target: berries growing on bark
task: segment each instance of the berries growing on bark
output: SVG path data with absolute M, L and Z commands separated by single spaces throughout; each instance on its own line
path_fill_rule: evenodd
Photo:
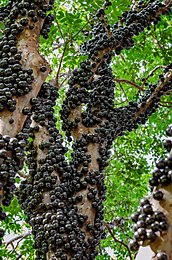
M 141 200 L 139 209 L 136 213 L 131 216 L 131 219 L 135 222 L 134 227 L 135 232 L 134 237 L 135 244 L 132 240 L 129 245 L 131 250 L 136 251 L 139 247 L 145 240 L 150 240 L 152 243 L 159 236 L 154 232 L 160 231 L 160 235 L 163 231 L 167 231 L 169 227 L 168 221 L 164 213 L 160 211 L 154 211 L 153 206 L 153 201 L 150 202 L 148 198 Z M 160 188 L 164 188 L 172 183 L 172 172 L 171 155 L 165 159 L 160 159 L 156 164 L 156 168 L 153 172 L 153 176 L 149 183 L 153 192 L 152 196 L 154 200 L 160 201 L 164 199 L 165 200 L 163 189 L 161 191 Z M 168 259 L 167 253 L 163 252 L 157 252 L 156 258 L 160 260 L 163 259 Z M 171 140 L 166 140 L 163 144 L 167 151 L 171 153 Z M 167 135 L 171 136 L 170 130 L 172 129 L 171 124 L 166 131 Z M 143 213 L 146 215 L 143 218 Z M 142 219 L 142 222 L 139 220 Z

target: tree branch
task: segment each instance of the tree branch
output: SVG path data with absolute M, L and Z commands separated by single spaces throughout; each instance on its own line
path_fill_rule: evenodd
M 168 67 L 165 67 L 165 71 L 163 76 L 158 82 L 158 83 L 153 85 L 153 89 L 150 90 L 149 94 L 147 93 L 141 97 L 139 102 L 130 102 L 125 106 L 114 108 L 113 111 L 114 115 L 116 115 L 116 119 L 114 121 L 114 129 L 116 125 L 120 126 L 116 131 L 116 137 L 124 134 L 125 131 L 131 131 L 136 128 L 137 128 L 138 124 L 144 124 L 148 118 L 150 116 L 155 112 L 158 106 L 159 105 L 157 104 L 162 105 L 160 99 L 161 96 L 165 95 L 166 92 L 170 90 L 171 86 L 172 78 L 172 69 L 170 66 L 166 66 Z M 130 113 L 127 120 L 127 124 L 125 124 L 126 116 L 127 112 L 130 111 Z M 115 122 L 117 121 L 118 123 Z
M 6 248 L 12 243 L 20 239 L 20 241 L 24 239 L 26 237 L 30 235 L 31 235 L 31 231 L 29 231 L 25 233 L 17 236 L 8 241 L 9 242 L 4 243 L 6 247 Z
M 26 174 L 22 173 L 22 171 L 18 171 L 18 175 L 22 178 L 26 179 L 30 177 Z
M 142 88 L 144 87 L 141 87 L 136 84 L 135 83 L 125 79 L 116 79 L 115 77 L 114 81 L 118 83 L 120 82 L 121 83 L 125 83 L 129 84 L 133 86 L 141 91 L 146 91 Z
M 164 79 L 163 82 L 160 80 L 157 85 L 154 91 L 147 100 L 145 104 L 141 104 L 140 107 L 139 111 L 135 114 L 135 119 L 139 118 L 140 115 L 146 113 L 146 112 L 154 103 L 158 101 L 157 98 L 159 99 L 159 97 L 163 95 L 163 94 L 166 90 L 166 88 L 169 84 L 169 87 L 171 87 L 172 75 L 172 69 L 171 69 L 164 75 Z
M 57 24 L 57 26 L 59 30 L 61 36 L 65 43 L 65 39 L 62 31 L 57 19 L 55 19 Z M 55 16 L 56 18 L 56 14 L 54 14 Z
M 166 68 L 166 66 L 160 65 L 157 66 L 150 72 L 146 78 L 145 77 L 141 86 L 142 87 L 143 87 L 145 83 L 149 78 L 149 77 L 153 76 L 153 73 L 160 68 Z
M 127 102 L 128 102 L 128 98 L 125 90 L 122 86 L 120 82 L 118 83 L 121 89 L 125 96 Z
M 89 21 L 86 23 L 85 24 L 76 34 L 73 34 L 75 35 L 71 37 L 71 40 L 74 40 L 77 35 L 88 25 L 90 21 Z
M 111 229 L 107 223 L 104 223 L 104 224 L 112 237 L 114 240 L 116 242 L 122 245 L 127 249 L 129 257 L 130 260 L 132 260 L 132 257 L 131 252 L 127 244 L 126 244 L 122 241 L 118 240 L 114 235 Z
M 75 37 L 87 26 L 89 22 L 87 22 L 77 33 L 68 40 L 67 39 L 64 43 L 64 47 L 60 60 L 58 70 L 56 76 L 56 86 L 59 88 L 62 86 L 65 81 L 65 79 L 59 86 L 59 76 L 63 60 L 64 56 L 65 56 L 65 52 L 68 44 L 69 44 L 70 41 L 74 40 Z M 59 27 L 58 20 L 57 23 L 58 27 Z M 62 33 L 60 29 L 60 27 L 59 29 L 61 33 L 62 36 Z M 62 38 L 64 39 L 63 35 Z
M 119 218 L 117 218 L 109 222 L 106 223 L 108 224 L 110 228 L 114 228 L 116 226 L 121 229 L 122 232 L 125 233 L 125 231 L 123 227 L 123 225 L 124 221 L 128 221 L 130 219 L 128 218 L 122 218 L 124 217 L 117 219 Z M 127 234 L 125 234 L 127 237 L 131 239 L 131 237 Z
M 56 76 L 55 82 L 57 83 L 55 83 L 58 89 L 60 88 L 59 81 L 59 76 L 61 68 L 65 53 L 67 46 L 69 42 L 67 40 L 64 44 L 63 52 L 62 53 L 59 64 L 58 69 Z
M 167 102 L 163 101 L 162 100 L 159 104 L 159 105 L 164 107 L 171 108 L 172 107 L 172 102 L 168 101 Z M 167 105 L 170 104 L 171 104 L 171 105 Z

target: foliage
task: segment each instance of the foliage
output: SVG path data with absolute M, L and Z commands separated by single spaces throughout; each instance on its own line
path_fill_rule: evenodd
M 147 123 L 131 133 L 127 133 L 115 141 L 111 150 L 112 154 L 109 164 L 105 172 L 105 180 L 107 188 L 107 199 L 104 204 L 105 208 L 105 222 L 115 223 L 112 231 L 117 239 L 122 240 L 127 244 L 129 239 L 132 235 L 130 217 L 131 213 L 135 211 L 138 206 L 140 198 L 149 193 L 148 180 L 155 161 L 164 153 L 162 146 L 162 142 L 166 128 L 172 119 L 172 113 L 169 108 L 160 107 L 156 113 L 151 116 Z M 58 119 L 57 127 L 64 136 L 61 126 L 59 112 L 64 98 L 67 87 L 67 81 L 71 72 L 84 58 L 79 52 L 79 45 L 90 37 L 88 36 L 96 10 L 102 6 L 103 0 L 98 0 L 94 1 L 88 0 L 83 1 L 79 0 L 70 1 L 60 0 L 56 0 L 53 11 L 52 11 L 56 18 L 49 34 L 49 38 L 45 40 L 41 38 L 40 50 L 50 63 L 52 68 L 52 72 L 48 79 L 53 79 L 58 72 L 59 84 L 61 84 L 60 95 L 55 108 L 55 113 Z M 135 38 L 136 46 L 129 50 L 123 50 L 120 56 L 114 56 L 113 65 L 114 76 L 119 79 L 126 79 L 135 83 L 140 86 L 142 83 L 142 78 L 146 77 L 152 69 L 159 65 L 167 65 L 172 57 L 170 20 L 172 15 L 168 16 L 164 16 L 158 24 Z M 8 215 L 2 225 L 8 235 L 11 233 L 15 236 L 30 228 L 25 221 L 25 217 L 19 206 L 15 197 L 10 206 L 5 209 Z M 27 259 L 32 260 L 34 256 L 33 242 L 30 234 L 14 249 L 5 247 L 5 242 L 0 252 L 0 256 L 3 255 L 5 259 L 16 259 L 17 255 L 22 254 Z M 140 91 L 129 84 L 123 83 L 116 85 L 116 95 L 115 106 L 121 106 L 126 105 L 128 101 L 136 100 L 140 94 Z M 107 238 L 103 240 L 101 246 L 97 260 L 106 259 L 110 259 L 106 251 L 107 246 L 112 248 L 118 260 L 126 259 L 128 255 L 126 248 L 115 242 L 111 236 L 107 233 Z M 115 24 L 122 12 L 128 9 L 129 1 L 117 0 L 112 2 L 112 6 L 108 10 L 107 15 L 110 23 Z M 155 83 L 162 69 L 158 69 L 148 81 Z M 170 101 L 171 95 L 163 97 L 163 101 Z M 3 24 L 0 24 L 0 30 L 3 30 Z M 2 1 L 1 6 L 8 1 Z M 70 153 L 65 156 L 70 157 Z

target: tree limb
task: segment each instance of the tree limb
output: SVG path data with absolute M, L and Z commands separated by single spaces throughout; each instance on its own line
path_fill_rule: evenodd
M 163 95 L 163 92 L 165 92 L 167 84 L 171 84 L 172 78 L 172 69 L 171 69 L 164 75 L 164 79 L 163 82 L 160 80 L 157 85 L 157 86 L 154 91 L 147 100 L 145 105 L 142 105 L 141 103 L 139 111 L 135 114 L 135 119 L 139 118 L 140 115 L 145 113 L 150 107 L 151 106 L 154 104 L 155 100 L 162 95 Z
M 31 235 L 31 231 L 29 231 L 25 233 L 17 236 L 8 241 L 9 242 L 4 243 L 6 247 L 6 248 L 12 243 L 20 239 L 20 241 L 24 239 L 26 237 L 30 235 Z
M 160 65 L 157 66 L 150 72 L 146 78 L 145 77 L 141 86 L 142 87 L 143 87 L 145 83 L 149 78 L 150 77 L 152 76 L 154 72 L 160 68 L 166 68 L 166 66 Z
M 18 260 L 22 257 L 22 254 L 21 254 L 15 259 Z
M 60 88 L 59 81 L 59 76 L 62 64 L 65 53 L 68 43 L 68 42 L 67 40 L 64 44 L 63 52 L 62 53 L 59 64 L 58 69 L 55 80 L 57 88 L 59 89 Z
M 58 21 L 59 20 L 55 19 L 57 24 L 57 26 L 59 30 L 61 36 L 64 41 L 65 41 L 65 39 L 62 31 Z M 55 16 L 56 18 L 56 15 Z
M 118 83 L 120 82 L 121 83 L 125 83 L 129 84 L 133 86 L 141 91 L 144 91 L 143 87 L 141 87 L 136 84 L 135 83 L 125 79 L 119 79 L 115 78 L 114 81 Z
M 114 240 L 116 242 L 122 245 L 127 249 L 129 257 L 130 260 L 132 260 L 132 257 L 131 252 L 127 244 L 126 244 L 122 241 L 118 240 L 114 235 L 111 229 L 107 223 L 104 223 L 107 229 Z

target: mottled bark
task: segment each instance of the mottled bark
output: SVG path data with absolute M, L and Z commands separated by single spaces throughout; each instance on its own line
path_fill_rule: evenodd
M 163 142 L 165 149 L 169 152 L 165 158 L 157 161 L 155 169 L 152 173 L 152 177 L 149 182 L 151 187 L 152 195 L 145 198 L 141 200 L 140 205 L 137 212 L 133 214 L 131 218 L 135 222 L 134 231 L 134 240 L 130 242 L 130 246 L 131 250 L 137 250 L 141 246 L 145 247 L 149 245 L 152 250 L 155 253 L 151 260 L 172 260 L 172 195 L 172 125 L 170 125 L 167 130 L 166 133 L 169 138 Z
M 168 231 L 162 231 L 158 237 L 155 241 L 155 242 L 150 243 L 150 247 L 152 250 L 152 251 L 156 253 L 161 251 L 166 253 L 168 257 L 168 260 L 172 260 L 172 184 L 171 184 L 166 187 L 161 187 L 159 190 L 163 192 L 164 196 L 163 200 L 160 202 L 157 201 L 152 198 L 151 201 L 154 210 L 158 210 L 163 212 L 165 215 L 167 219 L 169 226 L 167 230 Z M 155 260 L 156 259 L 157 260 L 157 257 L 156 256 L 151 259 Z
M 35 24 L 35 28 L 32 30 L 25 28 L 24 31 L 17 36 L 17 48 L 20 53 L 21 51 L 22 59 L 21 64 L 23 69 L 33 69 L 34 80 L 32 84 L 33 88 L 31 92 L 30 92 L 24 96 L 18 97 L 13 97 L 16 101 L 16 111 L 12 112 L 5 110 L 0 113 L 0 134 L 4 135 L 8 135 L 11 137 L 15 137 L 21 130 L 26 119 L 26 116 L 22 113 L 23 107 L 31 107 L 30 103 L 30 99 L 37 96 L 42 85 L 48 75 L 50 71 L 50 67 L 44 58 L 40 55 L 38 51 L 39 47 L 39 42 L 40 32 L 43 25 L 44 20 L 39 18 L 39 21 Z M 44 65 L 47 67 L 47 71 L 43 73 L 40 71 L 40 67 Z M 11 118 L 14 120 L 14 124 L 10 124 L 9 121 Z
M 23 112 L 23 108 L 30 108 L 31 106 L 30 102 L 31 98 L 36 97 L 40 90 L 42 83 L 44 82 L 50 71 L 50 67 L 44 58 L 40 55 L 38 50 L 39 48 L 39 41 L 41 30 L 45 19 L 39 18 L 32 30 L 29 29 L 29 26 L 25 27 L 23 31 L 17 34 L 16 41 L 17 42 L 16 46 L 19 53 L 21 53 L 22 58 L 21 62 L 22 69 L 26 70 L 27 69 L 32 69 L 33 71 L 34 80 L 32 84 L 32 90 L 27 94 L 19 96 L 13 96 L 13 98 L 16 102 L 16 109 L 11 113 L 7 108 L 0 112 L 0 135 L 4 136 L 7 135 L 12 138 L 16 137 L 16 136 L 22 129 L 27 116 Z M 3 189 L 4 184 L 0 180 L 0 185 L 3 187 L 0 187 L 0 203 L 1 205 L 4 194 Z M 40 72 L 40 67 L 44 65 L 48 69 L 44 72 Z M 12 159 L 13 157 L 13 151 L 8 151 L 7 156 Z M 3 159 L 0 157 L 0 164 L 3 164 Z M 20 21 L 21 17 L 16 19 L 16 23 Z M 29 24 L 31 24 L 31 19 L 29 19 Z M 46 0 L 48 5 L 49 0 Z M 10 121 L 13 120 L 13 123 Z
M 156 253 L 157 255 L 157 252 L 164 252 L 167 254 L 168 260 L 172 260 L 172 184 L 167 185 L 169 186 L 162 186 L 158 187 L 158 191 L 159 190 L 163 192 L 163 200 L 159 201 L 156 200 L 152 198 L 150 200 L 154 210 L 157 210 L 163 212 L 166 218 L 169 225 L 168 229 L 165 231 L 160 232 L 156 240 L 153 242 L 149 244 L 152 251 Z M 156 254 L 155 257 L 151 258 L 154 260 L 157 260 Z M 169 155 L 172 156 L 172 149 Z M 157 190 L 157 186 L 155 189 L 154 187 L 154 191 Z

